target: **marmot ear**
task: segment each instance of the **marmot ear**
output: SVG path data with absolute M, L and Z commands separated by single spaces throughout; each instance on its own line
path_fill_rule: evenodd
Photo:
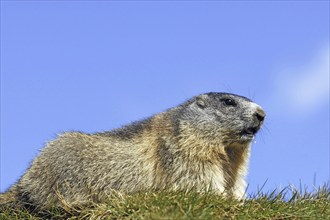
M 207 105 L 207 101 L 205 96 L 203 95 L 196 97 L 196 100 L 195 101 L 198 107 L 199 106 L 201 108 L 205 108 Z

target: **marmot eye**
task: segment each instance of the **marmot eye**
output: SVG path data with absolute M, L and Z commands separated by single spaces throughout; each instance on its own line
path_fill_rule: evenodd
M 234 100 L 229 98 L 225 99 L 224 98 L 223 102 L 225 105 L 230 106 L 236 106 L 236 104 Z

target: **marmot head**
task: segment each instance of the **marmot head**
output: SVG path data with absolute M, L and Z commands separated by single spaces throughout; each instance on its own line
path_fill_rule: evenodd
M 211 92 L 194 97 L 182 105 L 182 109 L 180 112 L 180 130 L 187 128 L 200 138 L 215 138 L 225 144 L 236 143 L 245 143 L 253 141 L 254 136 L 261 127 L 265 117 L 265 112 L 261 107 L 247 98 L 233 94 L 225 93 L 217 93 Z

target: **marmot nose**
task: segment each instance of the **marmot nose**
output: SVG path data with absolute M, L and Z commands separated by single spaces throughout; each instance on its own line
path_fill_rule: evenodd
M 256 111 L 254 115 L 261 123 L 263 121 L 266 115 L 266 114 L 262 108 L 260 107 L 259 106 L 256 110 Z

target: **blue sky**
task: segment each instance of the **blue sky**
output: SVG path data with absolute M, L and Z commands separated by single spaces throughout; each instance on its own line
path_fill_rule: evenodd
M 207 1 L 162 1 L 158 2 L 80 1 L 1 1 L 1 169 L 0 190 L 4 191 L 21 176 L 46 142 L 52 139 L 60 132 L 74 130 L 89 132 L 108 130 L 162 111 L 176 105 L 197 94 L 212 91 L 230 92 L 249 97 L 262 106 L 267 113 L 265 125 L 253 145 L 248 179 L 249 185 L 248 192 L 253 193 L 267 181 L 264 192 L 292 184 L 303 184 L 310 188 L 329 182 L 329 1 Z

